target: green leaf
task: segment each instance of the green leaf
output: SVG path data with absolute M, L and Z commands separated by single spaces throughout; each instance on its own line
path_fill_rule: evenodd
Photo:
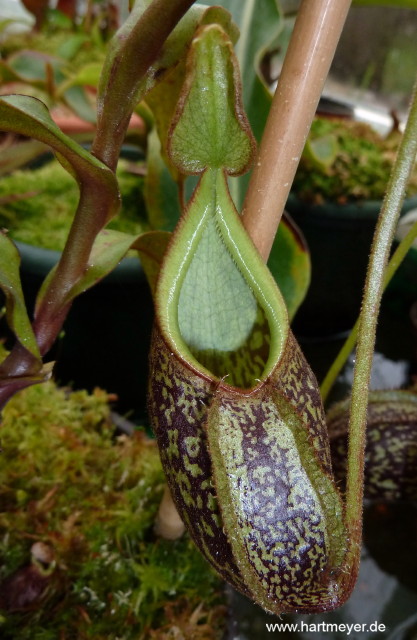
M 303 153 L 303 157 L 307 160 L 311 162 L 312 166 L 320 170 L 326 169 L 332 165 L 339 151 L 339 147 L 336 135 L 329 134 L 312 139 L 308 137 Z
M 20 280 L 19 268 L 20 266 L 20 257 L 17 248 L 5 234 L 0 232 L 0 287 L 5 295 L 6 301 L 6 314 L 9 325 L 24 348 L 28 350 L 33 356 L 40 361 L 40 356 L 38 346 L 27 313 Z
M 308 248 L 302 234 L 287 214 L 282 219 L 277 232 L 268 262 L 268 266 L 278 285 L 286 303 L 290 320 L 293 319 L 306 294 L 310 283 L 311 273 L 311 263 Z
M 264 81 L 261 71 L 260 64 L 265 53 L 277 39 L 283 27 L 283 23 L 278 0 L 222 0 L 222 6 L 232 13 L 233 18 L 240 30 L 240 37 L 236 46 L 236 52 L 242 76 L 243 96 L 243 104 L 252 130 L 257 141 L 261 140 L 272 99 L 271 91 Z M 231 194 L 239 211 L 243 203 L 249 180 L 249 175 L 244 175 L 230 183 Z M 204 4 L 210 4 L 209 0 L 204 0 Z
M 62 98 L 64 103 L 79 117 L 87 122 L 95 124 L 97 119 L 96 112 L 92 105 L 91 101 L 88 97 L 84 87 L 78 86 L 72 86 L 66 90 Z
M 152 231 L 141 234 L 131 247 L 137 250 L 140 256 L 142 266 L 145 272 L 152 294 L 155 295 L 157 281 L 162 262 L 169 242 L 172 236 L 171 233 L 164 231 Z
M 147 156 L 147 170 L 145 180 L 144 194 L 149 222 L 152 228 L 168 231 L 172 231 L 175 227 L 180 217 L 180 206 L 177 183 L 171 175 L 169 170 L 161 155 L 161 144 L 156 129 L 153 129 L 148 137 Z
M 213 169 L 223 167 L 228 174 L 238 175 L 246 171 L 252 160 L 255 144 L 240 99 L 240 80 L 231 42 L 226 33 L 218 25 L 210 25 L 201 29 L 192 44 L 187 61 L 188 71 L 172 126 L 169 144 L 169 151 L 171 159 L 181 172 L 187 174 L 201 173 L 208 167 Z
M 3 149 L 0 159 L 0 176 L 11 172 L 19 168 L 33 160 L 49 149 L 43 144 L 35 140 L 26 140 L 22 142 L 15 143 L 10 146 Z
M 81 194 L 80 203 L 86 204 L 86 200 L 94 198 L 94 190 L 100 190 L 102 196 L 106 195 L 107 207 L 107 220 L 110 220 L 119 208 L 119 196 L 117 182 L 113 173 L 102 163 L 69 137 L 65 135 L 53 121 L 45 105 L 37 99 L 26 96 L 13 95 L 0 97 L 0 130 L 11 131 L 33 138 L 50 146 L 59 154 L 58 158 L 65 168 L 71 173 L 76 174 L 80 186 Z
M 155 124 L 161 143 L 162 156 L 174 178 L 178 181 L 178 172 L 171 163 L 166 151 L 171 124 L 177 105 L 186 73 L 185 62 L 185 56 L 182 56 L 175 64 L 170 66 L 152 89 L 146 94 L 146 102 L 151 109 L 155 120 Z M 228 34 L 232 42 L 235 42 L 238 36 L 238 29 L 232 21 L 230 13 L 220 7 L 211 7 L 206 10 L 200 7 L 199 23 L 195 27 L 197 31 L 199 25 L 217 24 Z
M 72 60 L 82 47 L 89 39 L 87 35 L 83 33 L 76 33 L 68 37 L 65 42 L 60 45 L 56 51 L 56 54 L 60 57 L 66 60 Z
M 163 80 L 158 83 L 146 96 L 146 103 L 151 110 L 154 120 L 153 124 L 157 135 L 152 130 L 149 136 L 148 144 L 150 148 L 148 154 L 148 160 L 158 162 L 163 161 L 175 181 L 179 182 L 179 174 L 178 170 L 172 163 L 167 152 L 170 130 L 170 126 L 175 112 L 185 77 L 185 57 L 173 68 L 165 74 Z M 161 166 L 158 171 L 163 171 Z M 160 161 L 156 160 L 159 155 Z
M 95 285 L 99 281 L 113 270 L 126 254 L 138 237 L 114 230 L 104 229 L 97 236 L 93 245 L 87 266 L 82 277 L 79 278 L 68 291 L 65 297 L 64 304 L 70 303 L 79 295 Z M 37 303 L 37 308 L 43 298 L 44 294 L 55 274 L 56 266 L 50 272 L 44 281 L 38 294 Z
M 262 135 L 271 102 L 271 91 L 264 82 L 260 68 L 260 63 L 265 53 L 276 39 L 282 28 L 282 19 L 278 0 L 222 0 L 222 6 L 231 13 L 240 30 L 240 37 L 236 46 L 236 54 L 241 68 L 243 91 L 243 103 L 256 139 L 259 141 Z M 209 4 L 209 0 L 204 0 L 204 4 Z
M 96 237 L 84 274 L 69 290 L 63 304 L 71 303 L 77 296 L 91 288 L 112 271 L 125 256 L 130 249 L 138 250 L 151 289 L 154 290 L 162 259 L 171 235 L 167 232 L 157 231 L 146 232 L 136 236 L 109 229 L 104 229 Z M 44 281 L 38 295 L 37 305 L 39 304 L 54 275 L 56 268 L 54 268 Z
M 105 229 L 98 234 L 94 243 L 85 273 L 71 289 L 66 296 L 68 302 L 88 289 L 92 287 L 106 275 L 112 271 L 126 254 L 133 244 L 137 237 L 114 230 Z
M 100 79 L 98 95 L 98 110 L 100 114 L 104 102 L 111 105 L 110 112 L 118 108 L 120 121 L 132 112 L 136 106 L 172 66 L 176 65 L 183 55 L 191 40 L 201 17 L 205 11 L 204 7 L 195 6 L 191 7 L 180 21 L 167 39 L 157 59 L 145 75 L 136 79 L 132 74 L 132 66 L 137 58 L 138 38 L 141 32 L 141 17 L 150 4 L 149 0 L 137 0 L 128 18 L 109 43 L 108 51 Z M 119 95 L 125 96 L 121 105 Z M 126 87 L 130 88 L 126 95 Z
M 64 65 L 62 60 L 48 54 L 44 54 L 35 50 L 24 50 L 10 56 L 7 60 L 7 65 L 11 72 L 15 74 L 15 78 L 22 82 L 30 83 L 35 85 L 40 84 L 45 84 L 48 79 L 47 70 L 48 66 L 53 70 L 55 75 Z
M 66 92 L 68 88 L 75 86 L 82 86 L 89 85 L 93 87 L 97 86 L 99 81 L 102 65 L 98 63 L 91 63 L 85 65 L 79 69 L 78 69 L 76 73 L 70 75 L 70 77 L 59 86 L 57 94 L 59 96 Z

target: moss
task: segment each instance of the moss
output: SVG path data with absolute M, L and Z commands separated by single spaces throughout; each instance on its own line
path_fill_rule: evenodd
M 3 450 L 0 462 L 0 599 L 13 591 L 10 587 L 11 576 L 20 576 L 19 593 L 23 593 L 36 566 L 30 563 L 30 549 L 34 542 L 41 542 L 54 552 L 56 560 L 46 580 L 47 587 L 39 598 L 15 611 L 10 603 L 0 614 L 0 636 L 5 640 L 68 639 L 121 640 L 173 637 L 173 628 L 177 627 L 177 638 L 209 639 L 220 637 L 224 622 L 224 610 L 221 604 L 220 583 L 187 536 L 175 542 L 161 540 L 153 534 L 153 523 L 163 489 L 164 479 L 155 443 L 138 430 L 133 437 L 115 436 L 110 422 L 109 397 L 102 391 L 68 393 L 50 382 L 21 391 L 5 408 L 1 437 Z
M 22 32 L 10 34 L 0 44 L 0 53 L 3 59 L 9 56 L 24 50 L 32 50 L 59 58 L 61 53 L 65 52 L 65 48 L 71 38 L 73 38 L 77 35 L 70 29 L 59 29 L 55 30 L 49 30 L 48 33 L 40 32 Z M 105 53 L 104 45 L 102 45 L 92 38 L 79 34 L 80 44 L 75 48 L 73 55 L 63 57 L 63 61 L 70 59 L 71 65 L 71 69 L 75 70 L 87 64 L 103 62 Z
M 328 201 L 343 203 L 361 200 L 381 200 L 384 196 L 394 159 L 398 138 L 396 132 L 384 139 L 366 124 L 347 120 L 316 118 L 313 122 L 306 149 L 303 154 L 293 185 L 293 190 L 302 200 L 318 204 Z M 331 162 L 326 161 L 320 164 L 319 159 L 311 153 L 311 142 L 326 141 L 327 148 L 331 148 Z M 412 177 L 408 186 L 408 195 L 417 194 L 417 170 Z
M 1 179 L 0 184 L 0 226 L 7 228 L 11 237 L 15 240 L 53 250 L 62 250 L 78 203 L 79 191 L 76 182 L 62 167 L 56 159 L 36 169 L 28 169 L 17 171 Z M 136 234 L 148 229 L 145 217 L 145 207 L 142 194 L 143 178 L 128 172 L 128 162 L 121 160 L 117 175 L 123 200 L 122 212 L 118 217 L 111 221 L 108 227 L 129 233 Z

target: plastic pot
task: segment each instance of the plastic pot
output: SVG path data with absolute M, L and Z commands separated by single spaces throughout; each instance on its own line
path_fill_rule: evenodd
M 125 258 L 116 269 L 93 288 L 76 298 L 65 322 L 62 334 L 48 357 L 56 361 L 54 376 L 62 384 L 71 384 L 75 388 L 85 388 L 90 390 L 98 386 L 116 394 L 119 400 L 117 406 L 119 412 L 133 411 L 140 418 L 145 413 L 146 399 L 148 352 L 153 316 L 153 306 L 150 292 L 140 261 L 135 258 Z M 60 253 L 16 242 L 21 256 L 21 275 L 23 288 L 29 309 L 33 309 L 36 295 L 44 278 L 60 257 Z
M 291 193 L 286 208 L 305 236 L 311 253 L 312 269 L 311 285 L 305 300 L 301 306 L 294 321 L 294 329 L 300 336 L 313 337 L 321 337 L 339 334 L 350 330 L 359 314 L 368 260 L 376 223 L 382 202 L 370 201 L 341 205 L 330 203 L 312 206 L 302 202 Z M 417 197 L 407 199 L 403 206 L 402 215 L 417 206 Z

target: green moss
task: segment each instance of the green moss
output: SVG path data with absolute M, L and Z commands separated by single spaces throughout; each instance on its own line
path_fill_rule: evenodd
M 394 159 L 398 136 L 394 133 L 385 139 L 380 136 L 366 124 L 347 120 L 316 118 L 313 123 L 306 148 L 302 156 L 293 186 L 293 191 L 303 200 L 317 204 L 330 201 L 342 203 L 361 200 L 381 200 L 384 196 Z M 408 187 L 408 195 L 415 195 L 417 191 L 417 170 L 412 177 Z M 322 143 L 328 154 L 324 159 L 314 154 L 314 144 Z
M 90 38 L 81 32 L 77 34 L 70 29 L 58 29 L 47 32 L 22 32 L 11 34 L 0 43 L 0 54 L 4 59 L 13 54 L 25 50 L 32 50 L 55 57 L 63 57 L 63 60 L 70 60 L 72 70 L 77 69 L 87 64 L 103 62 L 105 53 L 104 45 L 97 42 L 97 39 Z M 72 55 L 64 55 L 68 49 L 68 41 L 78 38 L 79 43 L 77 47 L 74 46 Z
M 15 240 L 53 250 L 62 250 L 78 203 L 79 191 L 76 182 L 62 167 L 56 159 L 39 168 L 20 170 L 0 179 L 0 226 L 8 229 L 11 237 Z M 145 214 L 145 207 L 142 194 L 143 178 L 128 172 L 128 163 L 122 160 L 117 173 L 123 200 L 122 213 L 107 226 L 127 233 L 136 234 L 148 229 Z
M 7 577 L 30 565 L 30 547 L 38 540 L 54 550 L 56 565 L 48 579 L 48 587 L 43 597 L 20 611 L 0 611 L 0 635 L 3 640 L 50 639 L 138 640 L 142 638 L 170 638 L 175 626 L 181 630 L 183 638 L 219 638 L 224 621 L 219 582 L 187 536 L 175 542 L 158 539 L 153 532 L 153 524 L 163 488 L 164 479 L 155 442 L 150 440 L 139 430 L 133 437 L 115 437 L 110 421 L 108 398 L 104 391 L 67 393 L 50 382 L 27 389 L 16 396 L 5 408 L 1 435 L 2 451 L 0 463 L 0 604 Z M 24 590 L 25 579 L 18 589 Z

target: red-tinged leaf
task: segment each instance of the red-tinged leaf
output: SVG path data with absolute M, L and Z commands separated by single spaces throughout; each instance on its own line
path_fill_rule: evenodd
M 151 288 L 153 290 L 165 250 L 171 234 L 167 232 L 148 232 L 135 236 L 114 230 L 106 229 L 99 233 L 94 243 L 87 267 L 83 275 L 67 293 L 64 303 L 70 303 L 77 296 L 94 286 L 114 269 L 132 248 L 138 251 Z M 45 291 L 48 287 L 55 273 L 53 268 L 43 283 L 38 295 L 37 306 L 41 303 Z

